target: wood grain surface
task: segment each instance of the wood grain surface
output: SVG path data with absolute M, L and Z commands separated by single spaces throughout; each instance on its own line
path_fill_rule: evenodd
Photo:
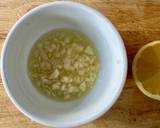
M 74 0 L 83 3 L 95 8 L 110 19 L 119 31 L 124 41 L 127 50 L 129 67 L 128 65 L 128 74 L 125 86 L 118 100 L 110 110 L 104 115 L 100 118 L 93 122 L 85 125 L 80 128 L 160 128 L 160 102 L 152 100 L 143 95 L 136 87 L 132 77 L 131 69 L 132 61 L 138 49 L 145 44 L 151 41 L 155 40 L 160 39 L 160 0 Z M 33 8 L 44 3 L 55 1 L 53 0 L 0 0 L 0 48 L 1 48 L 5 39 L 7 34 L 12 26 L 20 17 Z M 47 128 L 44 126 L 42 126 L 32 121 L 19 112 L 11 102 L 8 97 L 4 89 L 1 80 L 0 83 L 0 128 Z

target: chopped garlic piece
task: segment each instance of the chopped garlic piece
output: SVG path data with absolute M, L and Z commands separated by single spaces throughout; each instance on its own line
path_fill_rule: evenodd
M 85 50 L 85 53 L 91 55 L 95 54 L 94 53 L 91 47 L 87 46 Z
M 86 83 L 84 81 L 82 84 L 81 82 L 79 89 L 80 87 L 80 90 L 84 92 L 86 89 Z
M 52 87 L 53 91 L 54 90 L 60 89 L 60 86 L 57 84 L 53 84 Z
M 58 78 L 59 74 L 60 74 L 58 69 L 57 69 L 50 75 L 49 79 L 54 79 Z
M 63 78 L 62 76 L 62 82 L 67 83 L 71 83 L 72 82 L 72 78 L 64 76 Z

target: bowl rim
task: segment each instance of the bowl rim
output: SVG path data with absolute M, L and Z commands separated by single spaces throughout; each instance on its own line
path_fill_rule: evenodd
M 4 42 L 4 44 L 2 48 L 1 57 L 1 65 L 0 63 L 1 74 L 3 85 L 7 94 L 12 102 L 20 112 L 21 112 L 26 116 L 32 120 L 40 124 L 51 127 L 76 127 L 80 126 L 95 120 L 101 116 L 110 109 L 117 100 L 125 84 L 127 73 L 127 67 L 128 65 L 126 51 L 123 41 L 120 35 L 117 30 L 109 20 L 108 18 L 103 15 L 95 9 L 83 4 L 75 2 L 67 1 L 54 1 L 56 2 L 51 2 L 40 5 L 32 9 L 21 17 L 12 27 L 7 36 Z M 8 83 L 4 72 L 4 68 L 5 62 L 4 64 L 5 53 L 9 41 L 8 41 L 13 32 L 24 19 L 25 18 L 30 15 L 36 11 L 39 11 L 39 9 L 45 8 L 52 5 L 56 5 L 54 4 L 58 5 L 65 4 L 69 4 L 73 6 L 78 6 L 92 12 L 93 13 L 104 20 L 108 23 L 118 38 L 121 48 L 124 62 L 124 67 L 122 75 L 122 78 L 119 85 L 120 87 L 114 99 L 113 101 L 112 99 L 112 103 L 102 109 L 99 109 L 95 115 L 91 117 L 90 117 L 86 120 L 75 124 L 74 122 L 73 122 L 67 126 L 66 125 L 64 126 L 63 123 L 62 123 L 58 125 L 53 125 L 49 124 L 43 120 L 38 118 L 38 117 L 27 111 L 18 103 L 14 97 L 10 92 L 10 90 L 7 85 L 9 85 L 6 83 Z

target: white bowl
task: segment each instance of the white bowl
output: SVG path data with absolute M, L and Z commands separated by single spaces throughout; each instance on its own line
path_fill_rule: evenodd
M 28 117 L 34 121 L 47 126 L 54 127 L 73 127 L 82 125 L 96 119 L 110 109 L 115 102 L 119 96 L 124 84 L 126 78 L 127 66 L 127 61 L 126 54 L 123 42 L 120 36 L 110 21 L 101 14 L 95 10 L 87 6 L 78 3 L 70 2 L 66 2 L 61 2 L 49 3 L 42 5 L 33 9 L 23 16 L 13 27 L 10 31 L 6 39 L 2 50 L 1 59 L 1 74 L 5 89 L 8 95 L 17 108 Z M 70 28 L 81 31 L 87 35 L 93 42 L 98 51 L 100 58 L 101 66 L 99 76 L 94 87 L 88 95 L 78 100 L 67 102 L 59 102 L 48 99 L 42 95 L 34 88 L 29 79 L 27 73 L 27 61 L 29 52 L 34 42 L 44 33 L 55 28 Z

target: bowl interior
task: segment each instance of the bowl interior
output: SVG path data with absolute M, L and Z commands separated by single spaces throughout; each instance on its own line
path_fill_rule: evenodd
M 13 28 L 9 34 L 7 38 L 4 52 L 3 56 L 3 70 L 5 85 L 8 93 L 12 100 L 20 110 L 33 120 L 46 125 L 53 126 L 71 126 L 83 124 L 96 118 L 110 108 L 117 98 L 123 86 L 125 78 L 126 70 L 126 61 L 124 48 L 121 39 L 113 27 L 111 23 L 98 13 L 90 8 L 80 4 L 70 3 L 66 2 L 62 3 L 46 4 L 34 9 L 22 18 L 18 22 Z M 32 46 L 35 42 L 42 34 L 54 29 L 56 28 L 69 28 L 77 30 L 82 32 L 88 36 L 93 41 L 96 48 L 99 54 L 101 64 L 100 68 L 100 72 L 98 78 L 94 87 L 88 95 L 78 100 L 67 102 L 59 102 L 51 100 L 45 97 L 38 92 L 33 86 L 27 75 L 27 61 L 30 50 Z

